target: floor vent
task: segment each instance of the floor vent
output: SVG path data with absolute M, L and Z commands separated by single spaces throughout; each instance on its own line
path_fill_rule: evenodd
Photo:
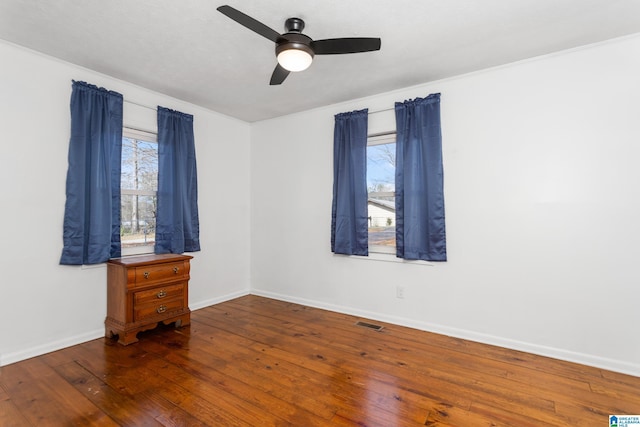
M 371 329 L 378 331 L 381 331 L 383 328 L 383 326 L 373 324 L 365 322 L 359 321 L 354 324 L 357 326 L 363 327 Z

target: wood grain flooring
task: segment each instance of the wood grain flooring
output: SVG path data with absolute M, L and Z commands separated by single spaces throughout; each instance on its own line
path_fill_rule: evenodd
M 125 347 L 107 339 L 95 340 L 0 368 L 0 426 L 385 426 L 582 426 L 589 427 L 608 426 L 608 414 L 640 414 L 640 378 L 369 320 L 256 296 L 248 296 L 192 312 L 192 325 L 177 330 L 167 325 L 139 334 L 140 342 Z M 385 326 L 380 332 L 354 325 L 358 319 Z

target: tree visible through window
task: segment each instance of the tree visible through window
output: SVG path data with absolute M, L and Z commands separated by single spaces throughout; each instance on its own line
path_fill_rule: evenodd
M 367 176 L 368 198 L 368 226 L 369 248 L 371 252 L 392 252 L 395 248 L 395 156 L 396 150 L 395 133 L 368 137 L 367 154 Z
M 127 253 L 136 253 L 153 252 L 152 248 L 155 241 L 158 173 L 158 147 L 156 135 L 148 133 L 130 130 L 125 128 L 123 132 L 122 148 L 121 181 L 121 239 L 123 254 L 127 254 L 126 248 L 136 248 Z

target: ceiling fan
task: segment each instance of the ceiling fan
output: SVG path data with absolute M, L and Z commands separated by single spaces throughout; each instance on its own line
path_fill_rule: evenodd
M 270 85 L 280 85 L 291 72 L 301 71 L 309 67 L 315 55 L 345 54 L 380 50 L 381 38 L 365 38 L 361 37 L 314 40 L 302 33 L 305 23 L 301 18 L 290 18 L 285 21 L 285 33 L 281 34 L 262 23 L 228 5 L 217 7 L 217 10 L 238 23 L 272 41 L 276 44 L 276 54 L 278 62 L 270 80 Z

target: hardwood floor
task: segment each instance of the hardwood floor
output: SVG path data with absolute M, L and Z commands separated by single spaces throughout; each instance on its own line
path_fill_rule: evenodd
M 254 296 L 248 296 L 192 312 L 192 324 L 182 329 L 162 327 L 139 334 L 140 342 L 124 347 L 111 340 L 100 339 L 0 368 L 0 426 L 47 426 L 88 425 L 109 426 L 457 426 L 608 426 L 608 414 L 640 414 L 640 378 L 377 322 L 385 327 L 381 332 L 355 325 L 355 317 Z

